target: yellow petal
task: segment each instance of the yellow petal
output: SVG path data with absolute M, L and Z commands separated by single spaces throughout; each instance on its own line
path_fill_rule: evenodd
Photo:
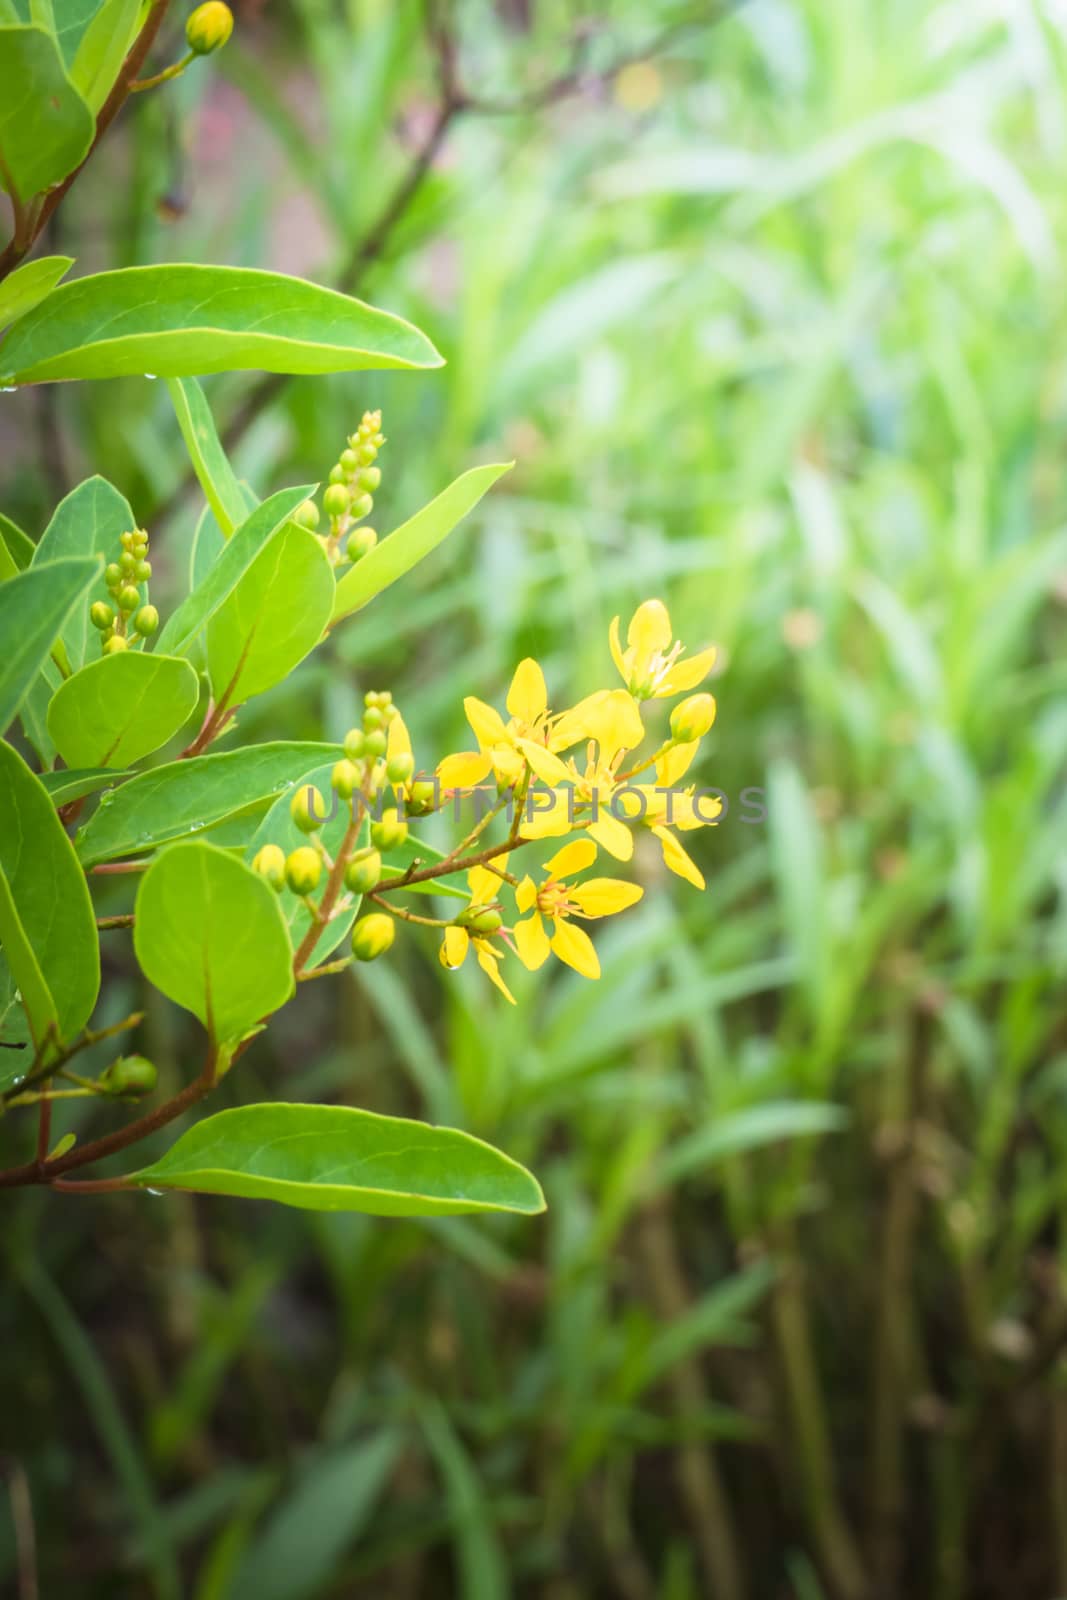
M 657 688 L 657 696 L 662 697 L 685 692 L 694 688 L 703 681 L 714 664 L 717 654 L 715 646 L 693 656 L 679 660 L 670 670 L 666 678 Z
M 502 886 L 502 880 L 498 872 L 486 866 L 475 866 L 469 870 L 467 877 L 473 903 L 482 905 L 490 904 L 498 899 Z M 509 855 L 505 853 L 494 859 L 494 865 L 501 871 L 505 870 Z
M 473 787 L 484 781 L 493 767 L 489 757 L 478 752 L 464 752 L 448 756 L 442 760 L 437 769 L 437 775 L 442 789 L 447 790 Z
M 525 658 L 517 667 L 505 702 L 509 713 L 523 723 L 531 726 L 547 710 L 547 689 L 542 669 L 533 658 Z
M 588 867 L 595 860 L 597 852 L 596 846 L 591 839 L 583 836 L 572 841 L 560 849 L 545 865 L 544 869 L 549 878 L 559 880 L 564 880 Z
M 644 729 L 638 707 L 632 696 L 625 690 L 619 689 L 604 694 L 595 705 L 590 706 L 585 716 L 586 736 L 597 741 L 603 762 L 608 763 L 621 751 L 634 749 L 644 739 Z
M 516 742 L 522 751 L 535 775 L 551 787 L 573 783 L 574 775 L 564 763 L 544 746 L 528 739 L 520 738 Z
M 583 929 L 564 919 L 557 919 L 551 943 L 551 949 L 558 958 L 585 977 L 596 980 L 600 975 L 600 966 L 593 943 Z
M 592 838 L 617 859 L 627 861 L 631 859 L 633 854 L 633 840 L 630 831 L 621 820 L 602 810 L 597 820 L 588 824 L 587 831 Z
M 699 749 L 699 739 L 685 744 L 674 746 L 656 761 L 655 767 L 658 785 L 663 788 L 673 787 L 689 768 Z
M 516 888 L 516 901 L 519 911 L 524 912 L 529 910 L 535 905 L 537 897 L 537 890 L 530 876 L 526 875 Z
M 669 648 L 672 640 L 672 629 L 669 615 L 663 602 L 657 599 L 651 599 L 644 602 L 632 616 L 628 630 L 628 644 L 635 650 L 636 663 L 646 665 L 654 654 L 664 652 Z
M 500 958 L 496 953 L 490 950 L 482 940 L 476 940 L 475 945 L 478 964 L 490 980 L 512 1005 L 516 1004 L 515 999 L 499 973 L 497 964 Z
M 568 807 L 563 797 L 552 796 L 553 804 L 530 814 L 524 810 L 520 836 L 525 840 L 536 840 L 561 837 L 571 832 L 577 825 L 572 821 Z M 545 796 L 539 792 L 537 796 L 538 801 L 545 800 Z
M 549 940 L 544 928 L 540 914 L 535 912 L 533 916 L 516 924 L 513 931 L 517 952 L 521 961 L 530 970 L 536 970 L 542 966 L 547 959 L 550 952 Z
M 488 753 L 491 760 L 493 769 L 500 783 L 506 787 L 513 785 L 522 777 L 525 771 L 525 760 L 521 753 L 512 745 L 495 744 Z
M 404 754 L 409 755 L 413 753 L 409 734 L 401 716 L 397 711 L 388 725 L 386 759 L 390 760 L 395 756 Z
M 440 950 L 440 961 L 446 968 L 455 969 L 463 964 L 469 948 L 469 936 L 465 928 L 451 926 L 445 929 Z
M 510 736 L 503 720 L 495 709 L 477 698 L 469 695 L 464 701 L 465 714 L 481 748 L 485 750 L 498 743 L 510 744 Z
M 652 831 L 661 842 L 665 864 L 673 872 L 701 890 L 705 888 L 704 877 L 677 839 L 665 827 L 655 827 Z
M 608 878 L 595 878 L 586 881 L 570 891 L 568 899 L 576 905 L 583 916 L 590 918 L 601 917 L 618 913 L 637 903 L 644 893 L 640 886 L 625 881 Z
M 629 679 L 628 663 L 621 649 L 620 636 L 620 618 L 616 615 L 609 626 L 609 644 L 613 661 L 623 680 L 628 683 Z

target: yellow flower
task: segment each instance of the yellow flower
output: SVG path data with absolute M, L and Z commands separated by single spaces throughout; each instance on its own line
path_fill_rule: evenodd
M 536 971 L 551 953 L 585 977 L 597 978 L 601 973 L 596 951 L 588 935 L 570 920 L 574 915 L 588 920 L 615 914 L 638 902 L 644 892 L 639 886 L 608 878 L 594 878 L 576 886 L 564 880 L 588 867 L 596 859 L 597 847 L 590 838 L 579 838 L 565 845 L 545 866 L 546 878 L 538 888 L 528 875 L 519 885 L 515 895 L 519 910 L 532 915 L 516 923 L 513 934 L 518 955 L 526 967 Z
M 517 667 L 506 698 L 509 719 L 506 723 L 496 710 L 476 697 L 467 697 L 464 702 L 466 716 L 478 742 L 479 750 L 449 755 L 440 764 L 436 772 L 443 790 L 473 787 L 481 783 L 493 772 L 501 785 L 508 786 L 518 781 L 525 772 L 525 760 L 519 745 L 519 740 L 528 739 L 549 749 L 566 748 L 566 727 L 561 741 L 558 728 L 561 718 L 553 718 L 548 711 L 545 679 L 540 664 L 527 657 Z
M 703 803 L 706 812 L 714 805 L 714 815 L 701 815 L 696 809 L 693 786 L 680 791 L 675 785 L 690 763 L 697 748 L 694 743 L 666 751 L 656 762 L 656 785 L 633 785 L 629 792 L 620 795 L 620 808 L 641 825 L 648 828 L 660 843 L 665 866 L 700 890 L 705 888 L 705 879 L 696 864 L 670 829 L 685 831 L 716 825 L 716 818 L 722 809 L 722 800 L 705 797 Z
M 684 661 L 678 659 L 685 651 L 681 642 L 673 640 L 673 630 L 667 609 L 659 599 L 650 599 L 638 607 L 629 624 L 626 651 L 621 648 L 619 634 L 619 617 L 614 618 L 609 629 L 609 639 L 613 660 L 630 692 L 640 699 L 662 698 L 691 690 L 704 679 L 714 663 L 717 651 L 712 647 Z
M 548 787 L 550 794 L 535 793 L 522 823 L 522 836 L 527 839 L 561 836 L 579 827 L 619 860 L 629 860 L 633 852 L 633 839 L 625 823 L 611 809 L 613 797 L 619 785 L 616 776 L 624 756 L 644 739 L 644 730 L 636 703 L 626 690 L 614 690 L 595 693 L 566 716 L 574 721 L 570 725 L 589 741 L 584 769 L 572 757 L 565 764 L 555 753 L 523 739 L 518 742 L 534 774 Z
M 503 952 L 494 945 L 490 936 L 478 933 L 475 929 L 453 924 L 445 929 L 439 955 L 441 964 L 449 970 L 454 970 L 463 964 L 469 951 L 473 945 L 478 964 L 494 985 L 512 1005 L 515 999 L 498 971 Z M 472 899 L 469 915 L 475 915 L 479 909 L 490 909 L 497 900 L 502 880 L 497 872 L 483 866 L 476 866 L 468 872 L 467 877 Z M 508 858 L 506 854 L 496 858 L 500 871 L 504 870 Z

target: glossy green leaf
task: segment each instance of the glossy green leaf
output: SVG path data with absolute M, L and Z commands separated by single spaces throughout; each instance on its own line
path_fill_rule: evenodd
M 268 842 L 279 846 L 287 853 L 307 843 L 307 836 L 297 828 L 290 815 L 290 804 L 294 790 L 311 785 L 317 789 L 323 800 L 323 824 L 317 831 L 330 858 L 336 857 L 352 819 L 350 804 L 339 800 L 330 785 L 334 762 L 319 765 L 302 775 L 296 784 L 276 801 L 247 845 L 244 858 L 250 863 L 259 849 Z M 307 966 L 318 965 L 338 946 L 352 928 L 361 899 L 344 893 L 339 900 L 333 917 L 319 937 Z M 284 893 L 279 899 L 294 950 L 300 945 L 311 926 L 311 912 L 301 898 Z M 368 842 L 370 821 L 364 815 L 355 848 L 361 848 Z
M 136 34 L 141 13 L 141 0 L 104 0 L 82 31 L 69 67 L 70 78 L 95 115 L 106 100 Z
M 259 557 L 286 526 L 292 513 L 310 491 L 306 487 L 280 491 L 270 497 L 252 513 L 236 532 L 207 571 L 203 579 L 167 621 L 159 637 L 158 649 L 172 654 L 185 654 L 215 613 L 228 601 Z
M 182 434 L 192 465 L 219 527 L 227 540 L 256 508 L 256 499 L 238 480 L 218 436 L 213 417 L 201 387 L 195 378 L 173 378 L 168 380 L 168 387 Z
M 41 258 L 23 263 L 0 284 L 0 328 L 7 326 L 32 309 L 47 297 L 73 264 L 74 258 L 56 255 Z
M 69 72 L 88 29 L 102 8 L 102 0 L 46 0 L 52 13 L 51 22 L 47 24 L 42 16 L 37 16 L 32 19 L 53 29 L 64 61 Z M 36 0 L 28 0 L 31 9 Z
M 0 1091 L 6 1090 L 26 1073 L 32 1054 L 32 1039 L 25 1010 L 20 1001 L 18 987 L 1 948 L 0 950 Z
M 134 949 L 147 978 L 168 997 L 198 1017 L 216 1045 L 232 1044 L 288 1000 L 294 989 L 290 941 L 275 892 L 249 868 L 224 851 L 200 841 L 186 841 L 163 850 L 141 880 L 135 907 Z
M 212 615 L 207 632 L 208 668 L 216 701 L 238 704 L 282 681 L 320 641 L 330 617 L 335 589 L 333 570 L 320 539 L 308 530 L 290 522 L 255 559 L 223 605 Z
M 443 361 L 428 339 L 405 320 L 301 279 L 252 269 L 177 264 L 127 268 L 82 278 L 61 286 L 44 306 L 19 321 L 0 350 L 3 384 L 150 374 L 162 377 L 178 377 L 241 369 L 260 369 L 292 374 L 308 374 L 376 368 L 431 368 Z
M 339 759 L 343 752 L 338 746 L 305 742 L 276 742 L 169 763 L 139 775 L 102 797 L 99 807 L 75 839 L 78 854 L 86 867 L 137 855 L 194 834 L 262 802 L 270 802 L 318 762 Z
M 534 1215 L 544 1210 L 544 1197 L 535 1178 L 511 1158 L 468 1133 L 342 1106 L 263 1104 L 223 1111 L 192 1126 L 156 1164 L 134 1175 L 134 1182 L 150 1188 L 174 1188 L 273 1200 L 303 1209 L 360 1212 L 383 1216 L 427 1216 L 494 1211 Z
M 100 982 L 99 949 L 94 913 L 83 871 L 45 789 L 12 747 L 0 742 L 0 945 L 19 989 L 35 1041 L 40 1044 L 53 1024 L 62 1039 L 75 1035 L 87 1023 L 95 1004 Z
M 438 545 L 476 505 L 488 490 L 514 463 L 486 465 L 471 469 L 459 477 L 444 491 L 377 545 L 338 581 L 333 610 L 333 621 L 360 609 L 384 589 L 409 571 Z
M 49 658 L 49 653 L 74 609 L 86 606 L 89 592 L 98 578 L 99 561 L 91 559 L 68 559 L 54 564 L 47 569 L 30 568 L 0 584 L 0 640 L 4 641 L 0 657 L 0 731 L 8 729 Z
M 94 661 L 65 681 L 52 700 L 48 714 L 48 731 L 65 762 L 72 767 L 120 767 L 132 765 L 165 744 L 194 713 L 199 697 L 199 679 L 185 659 L 129 649 Z
M 24 570 L 31 562 L 35 547 L 33 542 L 18 525 L 5 515 L 0 512 L 0 542 L 19 571 Z
M 95 130 L 95 120 L 89 107 L 68 78 L 54 37 L 42 27 L 26 25 L 0 25 L 0 186 L 23 202 L 57 183 L 77 167 L 88 152 Z
M 40 774 L 40 780 L 57 809 L 76 800 L 114 786 L 129 774 L 124 772 L 102 767 L 76 770 L 61 769 Z
M 75 672 L 89 660 L 99 658 L 99 635 L 88 618 L 92 602 L 110 600 L 104 576 L 104 565 L 119 559 L 121 534 L 136 527 L 131 507 L 125 497 L 101 476 L 94 476 L 80 484 L 59 503 L 34 553 L 31 565 L 36 569 L 63 558 L 96 554 L 102 558 L 98 577 L 83 605 L 72 613 L 60 636 L 71 670 Z M 142 586 L 137 586 L 143 599 L 148 591 Z

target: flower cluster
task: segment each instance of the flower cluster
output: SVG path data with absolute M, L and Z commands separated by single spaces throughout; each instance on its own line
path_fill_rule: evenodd
M 286 855 L 279 846 L 265 845 L 252 864 L 276 889 L 302 897 L 313 919 L 297 961 L 298 974 L 331 919 L 364 911 L 352 929 L 351 954 L 356 960 L 373 960 L 393 945 L 396 919 L 441 930 L 441 964 L 453 971 L 471 954 L 498 991 L 514 1002 L 501 968 L 509 954 L 533 971 L 553 956 L 589 979 L 601 974 L 595 947 L 582 924 L 621 912 L 641 899 L 642 887 L 618 877 L 591 872 L 601 852 L 623 863 L 633 858 L 635 829 L 645 829 L 658 841 L 666 867 L 700 889 L 705 880 L 677 835 L 716 821 L 717 806 L 696 808 L 693 788 L 680 786 L 715 718 L 715 700 L 706 692 L 693 693 L 713 665 L 714 649 L 686 657 L 662 601 L 648 600 L 632 616 L 623 650 L 616 618 L 610 629 L 611 652 L 625 686 L 601 689 L 560 713 L 550 709 L 543 670 L 532 658 L 519 663 L 506 696 L 506 717 L 473 696 L 464 705 L 478 748 L 446 756 L 432 778 L 417 771 L 407 728 L 388 691 L 368 693 L 361 727 L 351 730 L 331 777 L 334 794 L 348 809 L 341 851 L 331 860 L 318 833 L 327 805 L 318 791 L 303 784 L 292 796 L 291 817 L 308 841 Z M 408 821 L 472 790 L 489 789 L 490 803 L 464 838 L 445 856 L 412 839 Z M 396 895 L 431 887 L 436 879 L 453 894 L 464 884 L 466 905 L 451 919 L 421 915 L 399 905 Z M 682 694 L 658 743 L 643 758 L 635 754 L 645 740 L 644 703 Z M 516 854 L 547 839 L 566 839 L 539 869 L 514 872 Z M 506 835 L 488 844 L 493 824 L 507 813 Z M 362 824 L 370 811 L 369 843 Z
M 367 411 L 331 470 L 321 502 L 328 524 L 326 533 L 319 535 L 333 565 L 359 561 L 375 547 L 378 534 L 363 521 L 373 511 L 374 495 L 381 483 L 381 470 L 376 463 L 378 454 L 385 441 L 381 428 L 381 411 Z M 297 509 L 294 520 L 316 533 L 322 519 L 315 499 L 309 499 Z

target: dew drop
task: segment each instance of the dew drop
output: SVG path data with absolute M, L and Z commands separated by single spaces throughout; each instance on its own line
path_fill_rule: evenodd
M 145 378 L 151 381 L 156 381 L 157 375 L 149 372 L 145 372 L 144 375 Z
M 148 1195 L 155 1197 L 161 1197 L 164 1195 L 164 1191 L 163 1191 L 149 1187 L 147 1187 L 145 1191 Z

